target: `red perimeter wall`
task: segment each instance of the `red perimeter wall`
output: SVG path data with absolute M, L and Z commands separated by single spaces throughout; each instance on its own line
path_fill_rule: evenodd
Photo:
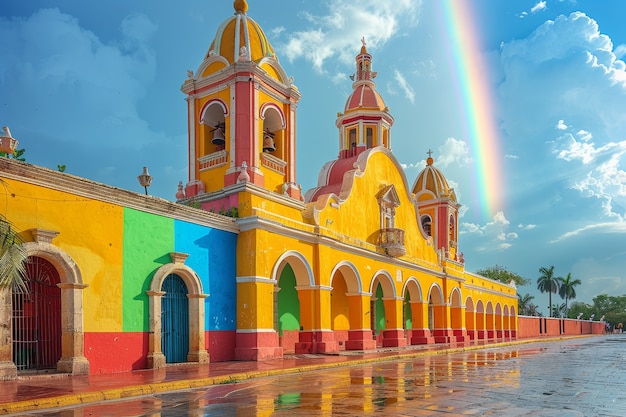
M 518 316 L 518 325 L 517 338 L 550 337 L 569 335 L 600 334 L 604 333 L 605 327 L 605 322 L 584 320 L 566 319 L 540 317 Z

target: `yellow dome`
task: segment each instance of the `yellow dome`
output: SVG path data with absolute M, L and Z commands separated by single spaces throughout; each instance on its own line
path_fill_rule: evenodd
M 207 53 L 206 58 L 215 54 L 221 56 L 227 60 L 229 64 L 233 64 L 238 61 L 251 61 L 258 62 L 265 57 L 275 57 L 274 51 L 262 29 L 255 21 L 246 14 L 248 7 L 246 0 L 236 0 L 234 3 L 235 14 L 224 21 L 219 27 L 215 37 L 211 44 Z
M 450 198 L 456 202 L 456 196 L 454 190 L 449 185 L 443 173 L 432 165 L 434 161 L 432 157 L 427 158 L 427 166 L 421 171 L 416 180 L 412 192 L 417 195 L 424 194 L 424 191 L 429 191 L 437 198 Z

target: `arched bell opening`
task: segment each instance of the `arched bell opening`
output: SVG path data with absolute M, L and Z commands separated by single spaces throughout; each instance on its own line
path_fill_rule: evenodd
M 284 160 L 286 159 L 285 132 L 286 125 L 284 116 L 279 108 L 273 104 L 266 104 L 261 110 L 262 127 L 261 140 L 261 148 L 263 153 L 271 155 L 279 159 Z
M 215 100 L 208 102 L 201 114 L 200 125 L 201 143 L 202 155 L 206 155 L 226 149 L 226 128 L 225 117 L 227 113 L 226 105 L 220 100 Z

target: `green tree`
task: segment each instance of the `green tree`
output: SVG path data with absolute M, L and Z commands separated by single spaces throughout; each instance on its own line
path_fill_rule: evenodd
M 513 281 L 517 287 L 530 284 L 531 280 L 523 277 L 513 272 L 509 271 L 504 267 L 498 265 L 494 265 L 496 266 L 481 269 L 475 272 L 480 275 L 481 275 L 490 279 L 494 280 L 508 284 Z
M 559 294 L 565 301 L 565 317 L 568 317 L 568 300 L 575 299 L 576 295 L 575 287 L 582 283 L 580 279 L 572 279 L 571 274 L 572 273 L 568 273 L 566 278 L 560 278 Z
M 12 154 L 8 154 L 4 152 L 0 152 L 0 156 L 15 159 L 19 161 L 25 162 L 25 157 L 23 157 L 23 155 L 26 151 L 26 149 L 15 149 L 13 153 Z
M 20 237 L 9 222 L 0 217 L 0 288 L 11 287 L 14 291 L 21 292 L 27 292 L 28 290 L 24 280 L 26 276 L 26 268 L 25 263 L 27 259 L 27 254 Z
M 589 318 L 592 313 L 593 315 L 593 306 L 583 302 L 573 302 L 570 308 L 568 313 L 572 318 L 576 318 L 580 316 L 582 318 Z
M 538 289 L 541 293 L 549 292 L 549 317 L 552 317 L 552 294 L 557 292 L 559 289 L 559 278 L 554 276 L 554 266 L 550 266 L 549 268 L 543 267 L 540 268 L 539 271 L 542 275 L 537 279 Z
M 565 303 L 561 304 L 553 304 L 552 307 L 552 317 L 556 318 L 563 317 L 567 317 L 565 316 L 565 312 L 566 306 L 565 308 Z
M 518 292 L 518 312 L 520 315 L 531 316 L 535 316 L 538 314 L 537 307 L 532 301 L 535 297 L 527 293 L 522 297 Z

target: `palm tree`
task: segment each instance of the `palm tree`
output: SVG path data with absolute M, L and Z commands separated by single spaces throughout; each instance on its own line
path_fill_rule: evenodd
M 559 278 L 554 276 L 554 266 L 548 267 L 550 268 L 542 267 L 538 270 L 542 275 L 537 279 L 538 289 L 541 293 L 548 292 L 549 294 L 549 317 L 552 317 L 552 298 L 551 300 L 552 293 L 556 293 L 559 289 Z
M 20 237 L 9 222 L 0 217 L 0 289 L 11 287 L 14 291 L 21 292 L 29 292 L 24 279 L 26 275 L 26 266 L 27 254 Z
M 536 314 L 536 306 L 531 302 L 535 297 L 527 293 L 522 297 L 518 292 L 518 314 L 523 315 L 531 316 Z
M 576 298 L 576 294 L 575 287 L 581 284 L 581 279 L 572 279 L 571 274 L 572 273 L 568 273 L 566 278 L 560 278 L 560 283 L 559 294 L 565 301 L 565 317 L 569 316 L 568 315 L 568 300 Z

